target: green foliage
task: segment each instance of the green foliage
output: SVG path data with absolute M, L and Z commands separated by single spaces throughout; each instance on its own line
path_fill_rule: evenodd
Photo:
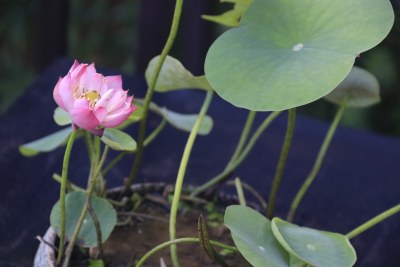
M 226 2 L 233 3 L 233 6 L 234 5 L 232 9 L 227 11 L 220 15 L 203 15 L 202 18 L 206 20 L 210 21 L 230 27 L 235 27 L 239 26 L 240 19 L 247 9 L 250 4 L 251 4 L 252 0 L 221 0 L 221 2 Z
M 33 40 L 32 36 L 34 13 L 35 1 L 2 1 L 0 13 L 0 114 L 6 110 L 11 105 L 15 99 L 22 94 L 24 90 L 32 81 L 34 77 L 34 73 L 32 67 Z
M 191 73 L 183 66 L 181 62 L 171 56 L 167 56 L 159 74 L 155 88 L 155 91 L 160 92 L 165 92 L 184 89 L 195 89 L 212 90 L 208 82 L 204 76 L 195 76 Z M 145 73 L 147 84 L 149 84 L 151 78 L 153 77 L 157 63 L 159 60 L 160 56 L 155 56 L 149 63 Z
M 198 116 L 197 114 L 183 114 L 171 111 L 164 107 L 160 107 L 152 102 L 150 105 L 150 110 L 165 118 L 168 123 L 172 126 L 178 129 L 189 133 L 192 129 Z M 210 133 L 212 129 L 213 125 L 213 121 L 211 117 L 206 115 L 203 120 L 198 131 L 198 135 L 206 135 Z M 143 107 L 143 102 L 135 102 L 135 103 L 139 108 L 139 106 Z
M 53 118 L 56 123 L 61 126 L 64 126 L 72 123 L 71 117 L 70 117 L 69 113 L 62 109 L 63 108 L 57 107 L 54 111 Z
M 52 151 L 61 146 L 65 144 L 68 138 L 72 131 L 72 127 L 68 127 L 66 128 L 58 131 L 54 133 L 34 141 L 21 145 L 19 148 L 20 153 L 25 156 L 34 156 L 40 153 L 41 152 L 48 152 Z
M 104 267 L 105 265 L 103 260 L 99 259 L 89 259 L 89 263 L 88 267 Z
M 380 88 L 379 83 L 375 76 L 363 69 L 355 66 L 341 83 L 330 93 L 324 97 L 327 100 L 336 104 L 340 104 L 345 97 L 349 98 L 348 99 L 347 106 L 351 107 L 358 108 L 368 107 L 377 103 L 380 101 Z
M 309 265 L 319 267 L 346 267 L 353 266 L 356 260 L 356 254 L 347 237 L 340 234 L 303 227 L 289 223 L 278 218 L 274 218 L 271 223 L 267 218 L 251 208 L 239 205 L 227 207 L 225 214 L 225 223 L 230 230 L 235 244 L 244 257 L 255 267 L 266 267 L 270 266 L 279 267 L 303 267 Z
M 386 0 L 379 1 L 373 0 L 302 1 L 273 0 L 267 1 L 254 0 L 241 20 L 240 27 L 228 30 L 216 40 L 209 50 L 206 58 L 205 67 L 206 76 L 211 85 L 221 97 L 236 106 L 259 111 L 279 111 L 303 105 L 319 99 L 334 89 L 348 74 L 357 55 L 377 45 L 389 32 L 393 24 L 394 16 L 390 2 Z
M 197 119 L 198 115 L 196 114 L 182 114 L 171 111 L 164 108 L 163 110 L 162 108 L 162 113 L 165 119 L 173 126 L 178 129 L 183 131 L 190 132 L 192 129 Z M 198 131 L 199 136 L 200 135 L 207 135 L 211 132 L 213 125 L 213 121 L 210 116 L 205 116 L 202 122 Z
M 115 150 L 124 151 L 134 151 L 136 148 L 136 141 L 129 135 L 125 133 L 120 130 L 113 128 L 106 128 L 101 138 L 102 141 L 111 148 Z
M 116 212 L 112 206 L 106 200 L 96 196 L 93 196 L 91 200 L 92 206 L 100 224 L 102 239 L 103 242 L 107 240 L 115 226 L 117 221 Z M 65 204 L 66 202 L 66 235 L 69 240 L 72 236 L 80 216 L 82 210 L 86 202 L 86 193 L 84 192 L 75 191 L 66 195 Z M 83 247 L 97 247 L 97 239 L 95 226 L 89 212 L 88 212 L 85 217 L 79 234 L 77 244 Z M 60 205 L 58 201 L 53 207 L 50 217 L 50 221 L 51 225 L 59 235 L 60 229 Z
M 219 209 L 216 205 L 215 202 L 208 202 L 204 207 L 207 213 L 207 226 L 217 228 L 215 227 L 220 227 L 223 223 L 223 215 Z
M 135 56 L 133 47 L 135 46 L 135 33 L 138 23 L 138 4 L 136 1 L 122 0 L 117 1 L 107 0 L 88 1 L 74 0 L 70 0 L 70 9 L 68 31 L 68 48 L 70 57 L 79 59 L 83 62 L 95 62 L 97 66 L 106 66 L 120 69 L 124 72 L 129 73 L 134 73 L 134 62 Z
M 305 227 L 300 227 L 277 218 L 272 219 L 272 230 L 275 237 L 282 246 L 290 253 L 291 257 L 295 257 L 302 260 L 312 266 L 331 267 L 346 267 L 353 266 L 356 261 L 356 254 L 347 237 L 340 234 L 317 230 Z
M 224 221 L 230 230 L 235 244 L 245 259 L 251 263 L 255 267 L 276 267 L 289 266 L 289 254 L 278 242 L 273 235 L 270 221 L 256 211 L 247 207 L 238 205 L 237 205 L 227 207 L 225 214 Z

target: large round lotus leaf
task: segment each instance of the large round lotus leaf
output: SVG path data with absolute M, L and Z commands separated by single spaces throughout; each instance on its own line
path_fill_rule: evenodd
M 312 266 L 321 267 L 348 267 L 353 266 L 356 261 L 356 254 L 347 237 L 340 234 L 312 229 L 310 228 L 302 227 L 289 223 L 278 218 L 274 218 L 271 223 L 271 226 L 273 233 L 280 244 L 292 255 Z
M 254 0 L 242 18 L 240 27 L 228 30 L 216 40 L 209 50 L 206 58 L 205 69 L 207 80 L 221 97 L 236 106 L 259 111 L 276 111 L 296 107 L 319 99 L 335 88 L 348 74 L 358 54 L 372 48 L 384 39 L 392 27 L 394 18 L 393 10 L 388 0 L 336 0 L 332 1 L 298 0 Z
M 367 107 L 377 103 L 380 101 L 380 97 L 379 93 L 380 89 L 379 83 L 375 76 L 367 71 L 361 68 L 357 67 L 353 67 L 349 74 L 334 90 L 324 97 L 327 100 L 336 104 L 340 104 L 346 96 L 347 98 L 347 106 L 352 107 L 358 108 Z

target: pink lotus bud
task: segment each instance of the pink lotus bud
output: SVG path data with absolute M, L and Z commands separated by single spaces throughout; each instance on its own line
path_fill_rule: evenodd
M 96 72 L 94 64 L 80 64 L 76 59 L 74 63 L 65 78 L 60 78 L 54 89 L 53 96 L 56 102 L 59 106 L 70 114 L 73 125 L 87 130 L 101 136 L 105 127 L 110 128 L 117 127 L 125 121 L 136 108 L 132 103 L 133 96 L 128 96 L 126 91 L 122 89 L 122 81 L 121 76 L 104 76 Z

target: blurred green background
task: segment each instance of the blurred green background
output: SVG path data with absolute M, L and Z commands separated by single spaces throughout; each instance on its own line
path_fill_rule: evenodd
M 137 69 L 138 42 L 140 29 L 139 17 L 140 1 L 128 0 L 68 0 L 66 39 L 66 55 L 71 58 L 76 58 L 83 62 L 96 62 L 96 65 L 117 69 L 128 74 L 132 74 L 143 71 Z M 0 13 L 0 114 L 5 112 L 7 108 L 23 91 L 34 79 L 41 69 L 35 62 L 37 27 L 38 16 L 37 7 L 37 1 L 23 0 L 1 0 Z M 356 64 L 367 69 L 377 77 L 381 85 L 381 91 L 382 103 L 367 109 L 349 109 L 346 113 L 342 124 L 356 128 L 360 128 L 391 135 L 400 136 L 400 79 L 398 74 L 400 66 L 400 26 L 397 19 L 390 35 L 378 47 L 361 55 Z M 322 119 L 329 120 L 333 117 L 336 107 L 323 101 L 317 101 L 299 109 L 304 114 Z M 192 25 L 189 20 L 184 18 L 180 39 L 193 39 L 195 35 L 190 29 Z M 228 4 L 220 5 L 218 0 L 203 0 L 210 3 L 208 6 L 218 8 L 211 13 L 216 14 L 226 8 L 230 8 Z M 208 36 L 211 41 L 223 28 L 212 26 L 209 22 L 205 22 L 210 33 L 199 36 Z M 174 51 L 175 55 L 186 55 L 181 50 L 185 45 L 179 40 Z M 147 19 L 152 20 L 161 27 L 168 28 L 167 23 L 158 22 L 159 16 Z M 154 2 L 154 8 L 163 9 L 154 0 L 141 0 Z M 398 17 L 397 2 L 393 2 Z M 169 7 L 173 6 L 173 1 L 167 1 Z M 187 0 L 193 3 L 200 0 Z
M 78 59 L 82 62 L 95 62 L 100 66 L 106 66 L 121 70 L 125 73 L 134 73 L 134 64 L 135 31 L 137 26 L 137 1 L 121 0 L 117 1 L 105 0 L 88 1 L 84 0 L 69 0 L 69 6 L 67 32 L 67 56 Z M 35 23 L 37 23 L 35 1 L 2 1 L 0 12 L 0 112 L 4 112 L 11 103 L 34 79 L 35 75 L 40 72 L 35 64 L 35 50 L 34 46 L 35 36 Z

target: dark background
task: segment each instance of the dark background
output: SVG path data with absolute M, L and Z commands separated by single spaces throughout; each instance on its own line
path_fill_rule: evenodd
M 150 0 L 145 1 L 123 0 L 38 0 L 34 1 L 24 0 L 0 0 L 0 113 L 5 111 L 15 98 L 21 94 L 38 73 L 60 56 L 67 56 L 78 59 L 83 62 L 94 62 L 98 65 L 116 69 L 126 74 L 143 74 L 149 59 L 159 54 L 167 36 L 174 6 L 174 0 Z M 376 75 L 382 87 L 382 103 L 371 108 L 359 110 L 348 110 L 342 124 L 392 135 L 400 135 L 400 81 L 399 68 L 400 60 L 398 50 L 400 43 L 400 26 L 396 18 L 392 32 L 379 46 L 361 55 L 356 64 L 360 65 Z M 220 4 L 218 0 L 185 0 L 182 21 L 177 41 L 171 54 L 182 61 L 187 68 L 196 74 L 203 74 L 203 62 L 207 49 L 214 39 L 227 28 L 200 19 L 201 14 L 218 14 L 232 6 L 227 3 Z M 317 101 L 298 110 L 305 114 L 325 120 L 330 120 L 336 107 L 322 101 Z M 400 1 L 393 0 L 392 3 L 397 15 Z
M 60 172 L 63 149 L 33 158 L 23 158 L 17 151 L 19 145 L 45 135 L 59 128 L 52 122 L 52 113 L 56 105 L 52 99 L 52 91 L 59 76 L 65 75 L 75 58 L 82 62 L 95 62 L 106 75 L 124 73 L 124 86 L 138 97 L 144 97 L 146 86 L 142 75 L 149 59 L 159 54 L 168 33 L 174 2 L 162 0 L 129 1 L 125 0 L 70 0 L 0 1 L 0 111 L 0 173 L 0 266 L 30 266 L 37 243 L 34 236 L 43 234 L 48 226 L 48 214 L 58 195 L 58 185 L 50 179 L 52 172 Z M 299 212 L 298 223 L 322 229 L 346 233 L 364 221 L 399 202 L 400 123 L 399 58 L 399 26 L 397 20 L 388 38 L 376 48 L 362 55 L 357 63 L 376 75 L 382 86 L 382 104 L 363 110 L 347 110 L 342 125 L 363 130 L 339 129 L 317 181 L 305 199 Z M 234 148 L 246 115 L 246 111 L 237 109 L 217 97 L 209 110 L 216 123 L 211 138 L 199 137 L 188 169 L 187 182 L 199 183 L 218 173 L 227 161 Z M 201 20 L 200 14 L 216 14 L 229 7 L 212 0 L 186 0 L 177 42 L 171 54 L 178 58 L 195 74 L 203 74 L 203 62 L 208 46 L 225 28 Z M 300 115 L 297 123 L 294 145 L 285 174 L 278 206 L 283 215 L 302 181 L 310 169 L 328 125 Z M 281 116 L 263 136 L 253 152 L 236 173 L 267 195 L 278 158 L 287 117 Z M 400 244 L 399 215 L 352 240 L 360 259 L 358 266 L 400 266 L 397 255 Z M 168 127 L 166 131 L 147 151 L 140 176 L 142 181 L 160 180 L 173 182 L 187 135 Z M 203 94 L 196 92 L 182 92 L 178 94 L 164 94 L 155 96 L 157 103 L 182 112 L 198 112 Z M 82 144 L 77 142 L 70 170 L 75 182 L 84 186 L 87 170 L 86 159 Z M 323 120 L 332 120 L 336 107 L 323 101 L 318 101 L 300 109 L 303 114 Z M 120 185 L 133 159 L 129 158 L 111 173 L 107 182 L 111 185 Z M 158 118 L 151 118 L 150 127 L 155 127 Z M 257 120 L 258 124 L 266 114 L 259 114 Z M 397 12 L 397 3 L 393 2 Z

